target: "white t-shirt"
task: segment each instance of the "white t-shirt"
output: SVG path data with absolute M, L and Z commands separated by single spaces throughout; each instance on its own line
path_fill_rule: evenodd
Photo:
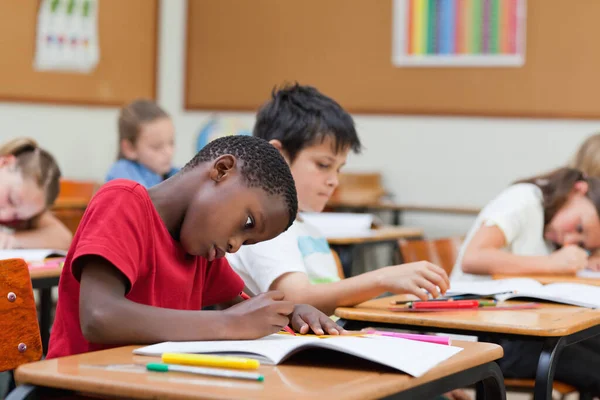
M 482 225 L 489 226 L 496 226 L 504 233 L 506 244 L 504 250 L 516 255 L 533 256 L 550 255 L 555 249 L 554 245 L 544 239 L 544 220 L 543 197 L 541 189 L 537 185 L 526 183 L 511 185 L 502 192 L 481 211 L 463 243 L 451 275 L 451 281 L 466 280 L 488 280 L 492 277 L 488 275 L 477 275 L 464 273 L 462 269 L 462 261 L 465 250 L 475 234 Z
M 252 245 L 242 246 L 239 251 L 233 254 L 227 254 L 227 258 L 230 264 L 243 280 L 248 288 L 255 294 L 268 291 L 272 283 L 283 274 L 291 272 L 301 272 L 307 274 L 311 283 L 325 283 L 334 282 L 339 280 L 336 263 L 326 239 L 319 233 L 317 229 L 304 222 L 296 220 L 288 230 L 274 239 Z

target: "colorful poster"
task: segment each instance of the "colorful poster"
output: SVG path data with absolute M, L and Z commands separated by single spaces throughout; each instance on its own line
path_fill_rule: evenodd
M 394 0 L 392 61 L 395 66 L 469 66 L 518 67 L 524 65 L 525 51 L 526 0 Z
M 42 0 L 39 7 L 36 41 L 36 51 L 34 63 L 34 68 L 41 71 L 63 71 L 89 73 L 96 67 L 99 60 L 98 26 L 97 21 L 99 0 Z

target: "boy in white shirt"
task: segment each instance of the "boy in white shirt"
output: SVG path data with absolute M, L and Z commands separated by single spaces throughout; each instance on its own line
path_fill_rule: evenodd
M 443 269 L 428 262 L 420 262 L 382 268 L 343 280 L 339 279 L 335 262 L 326 239 L 299 217 L 288 231 L 272 240 L 249 246 L 243 246 L 236 254 L 228 254 L 228 260 L 234 269 L 244 280 L 248 288 L 255 293 L 271 290 L 284 291 L 286 299 L 298 303 L 308 303 L 330 316 L 337 307 L 355 305 L 386 292 L 414 294 L 426 300 L 424 289 L 436 297 L 447 290 L 449 283 L 448 277 Z M 321 212 L 338 185 L 338 176 L 350 151 L 358 153 L 362 147 L 351 116 L 337 103 L 314 88 L 297 84 L 274 91 L 271 100 L 265 104 L 259 112 L 253 134 L 268 141 L 280 151 L 290 166 L 296 185 L 300 211 L 311 212 Z

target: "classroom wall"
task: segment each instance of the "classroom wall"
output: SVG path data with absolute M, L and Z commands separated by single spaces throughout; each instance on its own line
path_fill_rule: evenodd
M 396 194 L 395 200 L 403 203 L 450 206 L 482 206 L 512 180 L 557 166 L 565 162 L 585 137 L 600 128 L 600 121 L 542 120 L 393 116 L 368 116 L 356 115 L 355 120 L 365 147 L 364 153 L 349 160 L 347 171 L 383 171 L 386 186 Z M 9 103 L 0 103 L 0 140 L 22 135 L 32 136 L 57 156 L 65 177 L 101 180 L 116 154 L 116 123 L 118 109 Z M 193 155 L 197 130 L 211 114 L 202 112 L 186 112 L 183 108 L 183 75 L 185 59 L 185 0 L 161 1 L 158 100 L 172 115 L 177 131 L 176 163 L 182 165 Z M 425 227 L 427 234 L 433 236 L 464 233 L 472 221 L 472 217 L 444 217 L 412 213 L 406 215 L 405 223 Z M 250 113 L 228 114 L 239 118 L 251 128 L 254 116 Z

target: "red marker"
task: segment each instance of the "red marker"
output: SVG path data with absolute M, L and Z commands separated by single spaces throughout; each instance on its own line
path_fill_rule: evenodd
M 453 301 L 445 301 L 419 302 L 415 301 L 407 304 L 408 308 L 415 309 L 476 309 L 480 307 L 479 300 L 455 300 Z
M 288 326 L 283 327 L 283 329 L 288 333 L 295 336 L 296 335 L 294 331 Z M 250 296 L 249 296 L 245 293 L 242 291 L 240 294 L 240 298 L 241 296 L 243 300 L 247 300 L 250 299 Z

